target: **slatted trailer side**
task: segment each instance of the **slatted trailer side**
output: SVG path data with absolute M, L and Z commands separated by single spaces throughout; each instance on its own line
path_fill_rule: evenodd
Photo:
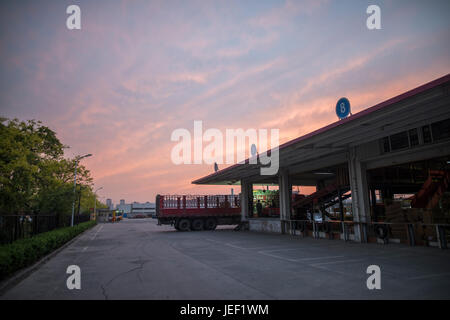
M 192 230 L 196 231 L 205 230 L 214 230 L 219 225 L 228 225 L 240 223 L 241 219 L 240 197 L 237 195 L 156 195 L 156 216 L 158 220 L 158 225 L 173 225 L 177 231 L 185 231 Z

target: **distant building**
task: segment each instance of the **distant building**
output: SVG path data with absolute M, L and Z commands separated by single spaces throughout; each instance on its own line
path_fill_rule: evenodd
M 131 204 L 127 204 L 126 205 L 125 200 L 121 199 L 119 204 L 117 205 L 116 206 L 116 210 L 120 210 L 121 211 L 125 214 L 127 214 L 127 215 L 131 213 Z
M 109 209 L 112 210 L 114 209 L 114 207 L 111 199 L 106 199 L 106 204 Z
M 117 205 L 116 206 L 116 210 L 120 210 L 129 217 L 133 217 L 137 215 L 151 216 L 156 212 L 155 205 L 156 204 L 148 202 L 142 203 L 137 202 L 129 203 L 125 203 L 125 200 L 121 199 L 119 204 Z
M 131 206 L 131 212 L 130 217 L 137 215 L 151 216 L 156 212 L 155 205 L 154 203 L 150 203 L 150 202 L 143 203 L 133 202 Z

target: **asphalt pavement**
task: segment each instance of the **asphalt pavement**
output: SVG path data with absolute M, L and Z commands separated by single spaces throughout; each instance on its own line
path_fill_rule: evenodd
M 362 244 L 335 240 L 303 238 L 286 235 L 257 233 L 248 231 L 234 231 L 232 226 L 223 226 L 214 231 L 188 232 L 178 232 L 168 226 L 157 226 L 154 219 L 126 219 L 118 223 L 99 224 L 82 235 L 14 287 L 2 295 L 0 299 L 254 299 L 450 299 L 450 250 L 400 245 Z M 371 265 L 379 265 L 381 289 L 369 290 L 367 286 L 367 267 Z M 69 276 L 66 272 L 69 265 L 79 266 L 81 273 L 81 288 L 69 290 L 66 283 Z

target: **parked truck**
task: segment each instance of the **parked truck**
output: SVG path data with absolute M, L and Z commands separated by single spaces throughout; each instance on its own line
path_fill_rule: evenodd
M 219 225 L 228 225 L 239 224 L 241 220 L 240 196 L 236 195 L 156 195 L 156 217 L 158 220 L 158 225 L 172 225 L 177 231 L 186 231 L 191 230 L 195 231 L 206 230 L 214 230 Z

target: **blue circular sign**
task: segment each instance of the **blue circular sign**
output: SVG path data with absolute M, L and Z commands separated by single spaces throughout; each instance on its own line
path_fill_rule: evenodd
M 350 103 L 348 99 L 344 97 L 339 99 L 336 105 L 336 112 L 337 116 L 341 119 L 346 118 L 350 113 Z

